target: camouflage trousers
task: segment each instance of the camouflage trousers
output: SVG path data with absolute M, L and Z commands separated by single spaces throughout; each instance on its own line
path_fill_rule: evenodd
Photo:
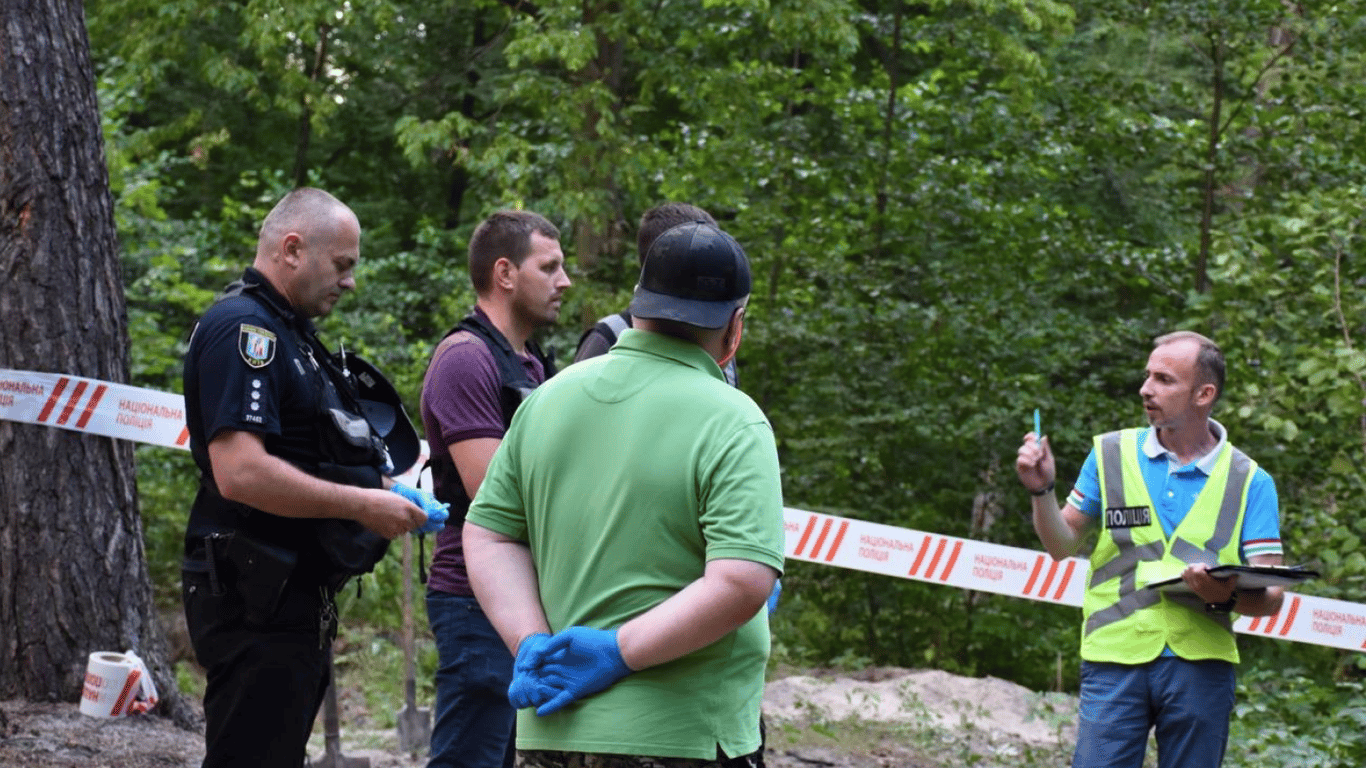
M 763 768 L 762 750 L 743 756 L 718 760 L 617 754 L 570 752 L 543 750 L 518 750 L 515 768 Z

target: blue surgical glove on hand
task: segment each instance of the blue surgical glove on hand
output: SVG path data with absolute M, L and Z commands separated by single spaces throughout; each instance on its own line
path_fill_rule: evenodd
M 580 626 L 574 626 L 557 633 L 539 649 L 548 658 L 542 665 L 541 680 L 558 691 L 555 696 L 536 709 L 537 716 L 542 716 L 555 712 L 572 702 L 604 690 L 633 671 L 625 663 L 621 655 L 616 630 L 603 630 Z
M 777 579 L 770 595 L 767 599 L 767 610 L 769 617 L 776 611 L 782 590 L 782 584 L 781 579 Z
M 443 528 L 449 516 L 448 504 L 440 502 L 429 492 L 400 483 L 394 482 L 390 490 L 410 501 L 423 510 L 427 517 L 427 522 L 415 532 L 419 533 L 433 533 Z
M 539 706 L 545 703 L 560 691 L 548 685 L 542 678 L 541 671 L 542 665 L 548 657 L 544 651 L 552 636 L 543 632 L 525 637 L 518 647 L 512 680 L 508 690 L 509 701 L 515 709 Z

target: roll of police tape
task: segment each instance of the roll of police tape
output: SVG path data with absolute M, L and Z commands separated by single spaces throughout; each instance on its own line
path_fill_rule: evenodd
M 132 650 L 125 653 L 99 651 L 89 654 L 79 711 L 83 714 L 99 718 L 109 718 L 148 712 L 158 701 L 156 688 L 143 662 Z
M 1089 561 L 1079 557 L 1057 561 L 1038 551 L 896 527 L 791 508 L 785 508 L 786 556 L 797 560 L 930 583 L 1080 608 Z M 40 424 L 182 449 L 189 448 L 180 395 L 62 375 L 0 369 L 0 419 Z M 1241 617 L 1233 624 L 1236 632 L 1356 651 L 1366 650 L 1366 605 L 1287 592 L 1281 612 L 1272 617 Z M 415 467 L 399 479 L 415 485 L 419 469 L 430 451 L 424 442 L 422 456 Z

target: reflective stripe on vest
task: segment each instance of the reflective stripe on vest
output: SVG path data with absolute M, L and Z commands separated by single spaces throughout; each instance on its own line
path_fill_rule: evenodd
M 1247 488 L 1257 465 L 1242 452 L 1227 443 L 1215 463 L 1205 487 L 1170 538 L 1164 532 L 1142 476 L 1137 429 L 1105 434 L 1095 438 L 1102 492 L 1102 532 L 1091 560 L 1091 573 L 1084 602 L 1083 659 L 1139 664 L 1157 656 L 1166 644 L 1184 658 L 1220 658 L 1238 660 L 1229 616 L 1206 614 L 1203 601 L 1192 593 L 1161 593 L 1140 587 L 1159 578 L 1178 575 L 1187 565 L 1199 562 L 1210 564 L 1239 562 L 1239 541 L 1235 538 L 1241 527 Z M 1130 520 L 1145 510 L 1148 515 L 1146 525 L 1110 525 L 1118 520 Z

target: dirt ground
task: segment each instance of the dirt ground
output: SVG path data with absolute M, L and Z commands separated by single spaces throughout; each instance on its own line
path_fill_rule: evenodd
M 943 768 L 971 763 L 985 767 L 1053 764 L 1073 738 L 1075 701 L 1061 694 L 1037 694 L 1005 680 L 959 677 L 940 671 L 873 669 L 852 675 L 822 673 L 796 674 L 769 681 L 764 708 L 770 742 L 765 761 L 770 768 Z M 180 729 L 164 718 L 144 716 L 102 720 L 81 715 L 75 704 L 49 704 L 0 700 L 0 766 L 19 768 L 187 768 L 198 766 L 203 754 L 201 733 Z M 367 731 L 348 727 L 348 723 L 367 720 L 343 692 L 340 751 L 347 768 L 392 768 L 424 766 L 426 757 L 399 752 L 394 731 Z M 310 747 L 311 766 L 341 766 L 326 753 L 321 716 Z

